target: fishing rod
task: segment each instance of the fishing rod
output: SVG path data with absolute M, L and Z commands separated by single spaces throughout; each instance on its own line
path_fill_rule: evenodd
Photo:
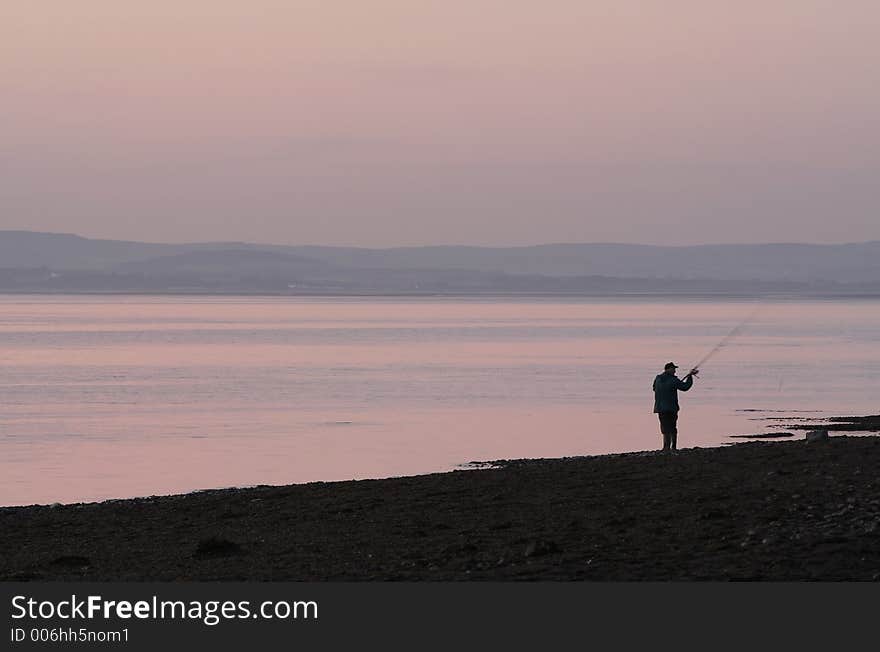
M 704 364 L 729 343 L 733 339 L 741 333 L 745 328 L 754 318 L 762 307 L 761 305 L 757 305 L 742 322 L 738 324 L 713 348 L 695 365 L 692 367 L 687 375 L 698 375 L 700 367 Z

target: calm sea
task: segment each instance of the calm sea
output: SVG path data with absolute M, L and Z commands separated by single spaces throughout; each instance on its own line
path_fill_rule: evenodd
M 395 476 L 449 470 L 469 461 L 610 453 L 654 448 L 661 441 L 652 407 L 651 382 L 667 360 L 692 366 L 754 310 L 754 302 L 689 300 L 325 299 L 107 296 L 101 297 L 0 296 L 0 358 L 3 368 L 0 419 L 0 505 L 70 502 L 190 491 L 205 488 Z M 835 300 L 820 302 L 764 302 L 743 331 L 707 363 L 692 392 L 681 395 L 680 446 L 716 446 L 731 442 L 730 435 L 765 432 L 775 415 L 814 416 L 877 413 L 880 393 L 880 302 Z

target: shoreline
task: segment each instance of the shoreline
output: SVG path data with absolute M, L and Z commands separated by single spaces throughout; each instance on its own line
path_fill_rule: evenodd
M 499 468 L 505 465 L 552 460 L 568 460 L 590 458 L 609 458 L 633 455 L 648 455 L 657 451 L 652 449 L 637 451 L 620 451 L 552 458 L 528 458 L 493 460 L 475 460 L 459 463 L 448 469 L 401 475 L 368 477 L 352 479 L 322 479 L 303 482 L 292 482 L 278 485 L 270 484 L 253 484 L 197 488 L 178 492 L 121 496 L 65 502 L 28 503 L 0 505 L 0 513 L 4 510 L 42 507 L 57 508 L 146 500 L 160 498 L 185 497 L 208 492 L 225 491 L 246 491 L 254 488 L 303 486 L 310 484 L 333 484 L 352 482 L 412 478 L 465 471 L 474 471 Z M 805 432 L 820 429 L 826 430 L 830 433 L 847 433 L 853 436 L 880 436 L 880 415 L 862 416 L 800 417 L 765 417 L 763 421 L 778 422 L 777 432 L 728 435 L 729 441 L 695 447 L 705 451 L 753 441 L 773 443 L 803 438 Z
M 880 507 L 874 470 L 880 465 L 880 437 L 842 435 L 818 443 L 799 440 L 747 442 L 718 447 L 682 449 L 675 455 L 652 451 L 554 459 L 501 460 L 491 467 L 384 479 L 209 490 L 185 494 L 52 506 L 0 507 L 0 580 L 112 581 L 283 580 L 287 581 L 466 580 L 880 580 Z

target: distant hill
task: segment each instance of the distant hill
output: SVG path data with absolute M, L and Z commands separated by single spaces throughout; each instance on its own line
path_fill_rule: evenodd
M 507 273 L 558 276 L 602 275 L 611 277 L 728 280 L 872 282 L 880 281 L 880 241 L 875 242 L 835 245 L 787 244 L 737 245 L 709 245 L 674 247 L 624 244 L 553 244 L 508 248 L 467 247 L 459 246 L 377 249 L 365 249 L 326 247 L 296 247 L 294 251 L 322 260 L 354 266 L 412 268 L 424 267 L 464 269 Z
M 554 244 L 506 248 L 442 246 L 379 249 L 222 243 L 161 244 L 89 239 L 70 234 L 0 231 L 0 290 L 17 291 L 113 290 L 166 291 L 178 289 L 219 291 L 400 292 L 611 292 L 768 292 L 871 293 L 880 290 L 880 242 L 827 245 L 791 244 L 741 245 L 710 245 L 677 247 L 619 244 Z
M 20 231 L 0 231 L 0 267 L 6 268 L 23 267 L 47 267 L 55 269 L 102 269 L 117 263 L 170 254 L 178 250 L 176 245 L 152 244 L 133 242 L 89 239 L 70 234 L 61 234 Z
M 153 276 L 190 274 L 222 276 L 249 274 L 264 275 L 293 275 L 326 271 L 338 267 L 330 263 L 300 255 L 243 247 L 231 247 L 220 249 L 204 249 L 114 264 L 111 270 L 123 273 L 132 274 L 139 273 Z

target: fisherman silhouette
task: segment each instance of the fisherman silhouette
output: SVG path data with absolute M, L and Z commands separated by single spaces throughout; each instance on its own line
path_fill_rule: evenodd
M 677 422 L 679 409 L 678 396 L 678 390 L 687 391 L 692 387 L 694 378 L 698 373 L 698 369 L 692 369 L 683 380 L 678 378 L 674 373 L 678 367 L 672 362 L 668 362 L 664 367 L 664 372 L 656 376 L 653 384 L 654 398 L 654 412 L 658 414 L 661 433 L 663 437 L 663 450 L 676 450 L 677 442 Z

